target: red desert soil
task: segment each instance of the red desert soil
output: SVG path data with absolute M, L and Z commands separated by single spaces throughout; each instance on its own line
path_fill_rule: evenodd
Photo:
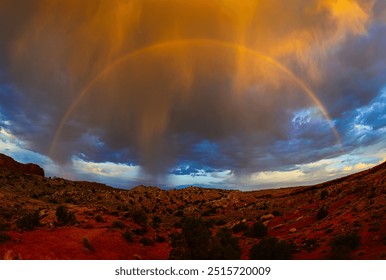
M 252 246 L 262 240 L 252 236 L 247 232 L 232 232 L 236 224 L 246 224 L 249 229 L 259 220 L 268 228 L 268 235 L 284 241 L 291 245 L 292 259 L 331 259 L 332 241 L 340 237 L 354 233 L 359 236 L 359 247 L 354 247 L 345 257 L 355 259 L 386 259 L 386 225 L 385 221 L 386 177 L 386 163 L 365 171 L 349 176 L 313 186 L 244 192 L 232 190 L 208 189 L 193 187 L 176 190 L 165 190 L 155 187 L 139 186 L 130 190 L 123 190 L 96 183 L 86 182 L 75 182 L 58 178 L 46 178 L 38 167 L 27 167 L 14 161 L 10 158 L 0 154 L 0 259 L 168 259 L 172 246 L 173 234 L 181 232 L 181 220 L 186 217 L 199 217 L 209 226 L 213 237 L 220 229 L 229 228 L 238 241 L 241 251 L 241 259 L 249 259 L 249 253 Z M 327 211 L 323 217 L 317 218 L 322 207 Z M 59 218 L 60 207 L 65 213 Z

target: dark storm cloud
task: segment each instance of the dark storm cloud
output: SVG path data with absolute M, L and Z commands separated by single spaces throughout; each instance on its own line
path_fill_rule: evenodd
M 290 170 L 294 164 L 307 163 L 343 153 L 329 122 L 334 121 L 345 146 L 349 130 L 346 118 L 354 110 L 369 104 L 385 85 L 386 45 L 386 25 L 380 20 L 384 6 L 376 1 L 293 1 L 283 9 L 283 1 L 135 1 L 128 1 L 27 1 L 22 4 L 12 1 L 0 1 L 0 70 L 3 79 L 0 94 L 0 109 L 3 116 L 12 123 L 8 127 L 14 134 L 26 141 L 31 149 L 50 156 L 59 163 L 68 163 L 73 156 L 96 162 L 111 161 L 137 164 L 156 177 L 171 172 L 179 175 L 208 173 L 231 169 L 237 174 L 268 170 Z M 310 88 L 325 107 L 321 109 L 299 83 L 284 68 L 293 73 Z M 300 123 L 292 120 L 303 110 L 309 112 L 308 121 Z M 333 119 L 328 121 L 323 113 L 324 108 Z M 354 149 L 356 144 L 350 142 L 348 148 Z M 247 47 L 251 52 L 242 51 L 241 46 Z

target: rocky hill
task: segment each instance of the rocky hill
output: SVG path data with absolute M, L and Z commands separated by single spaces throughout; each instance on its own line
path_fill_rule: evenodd
M 45 176 L 44 170 L 38 165 L 32 163 L 24 164 L 20 163 L 16 161 L 12 158 L 3 154 L 0 153 L 0 170 L 6 170 L 11 172 L 15 172 L 21 174 L 31 174 L 41 176 Z
M 165 190 L 155 187 L 139 186 L 130 190 L 117 189 L 98 183 L 69 181 L 59 178 L 44 178 L 41 172 L 34 172 L 2 156 L 4 164 L 0 164 L 0 259 L 127 259 L 289 259 L 386 259 L 386 225 L 385 221 L 386 177 L 386 164 L 349 176 L 314 186 L 288 188 L 247 192 L 193 187 L 176 190 Z

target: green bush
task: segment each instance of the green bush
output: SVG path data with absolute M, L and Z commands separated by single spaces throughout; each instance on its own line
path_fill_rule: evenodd
M 59 225 L 64 225 L 73 224 L 76 222 L 76 218 L 74 213 L 73 212 L 69 212 L 65 206 L 59 206 L 56 210 L 56 215 L 57 221 Z
M 2 232 L 0 232 L 0 244 L 3 243 L 4 243 L 12 239 L 10 235 Z
M 322 190 L 320 194 L 321 195 L 321 199 L 323 200 L 327 198 L 329 194 L 330 193 L 326 190 Z
M 201 219 L 193 218 L 187 218 L 184 222 L 182 228 L 182 233 L 185 239 L 186 244 L 189 249 L 191 259 L 196 259 L 200 260 L 205 259 L 209 259 L 209 254 L 211 238 L 211 234 L 209 230 L 206 226 Z
M 324 219 L 326 216 L 327 218 L 328 212 L 323 206 L 322 208 L 320 208 L 317 214 L 317 219 L 320 220 Z
M 117 220 L 113 222 L 112 225 L 113 228 L 123 229 L 127 226 L 122 222 Z
M 154 241 L 146 237 L 142 237 L 140 240 L 140 243 L 145 246 L 150 246 L 154 245 Z
M 221 226 L 226 224 L 226 221 L 222 219 L 220 219 L 216 221 L 215 224 L 217 226 Z
M 132 217 L 134 222 L 139 225 L 142 226 L 146 226 L 147 224 L 148 219 L 147 215 L 143 212 L 142 211 L 138 211 L 134 213 L 133 212 L 133 217 Z
M 282 240 L 280 242 L 277 238 L 271 237 L 262 239 L 258 244 L 253 245 L 250 251 L 249 255 L 250 259 L 259 260 L 284 260 L 291 259 L 292 254 L 291 247 L 287 242 Z
M 249 232 L 249 226 L 245 223 L 240 222 L 240 223 L 237 224 L 232 227 L 233 234 L 234 233 L 245 232 Z
M 10 224 L 6 223 L 2 223 L 4 224 L 0 224 L 0 231 L 6 231 L 10 229 Z
M 133 232 L 134 233 L 138 235 L 143 235 L 147 233 L 148 231 L 147 227 L 140 227 L 142 228 L 132 230 Z
M 156 235 L 155 237 L 155 241 L 159 243 L 162 243 L 166 241 L 165 237 L 161 235 Z
M 95 217 L 95 221 L 101 223 L 105 222 L 105 221 L 101 215 L 100 214 Z
M 241 255 L 241 250 L 239 246 L 238 239 L 235 237 L 233 237 L 229 229 L 224 228 L 219 231 L 213 239 L 213 244 L 211 250 L 210 258 L 218 260 L 235 260 L 240 259 Z
M 122 234 L 123 238 L 129 243 L 135 242 L 134 241 L 132 235 L 129 231 L 124 231 Z
M 162 221 L 162 219 L 158 216 L 154 216 L 152 219 L 151 225 L 155 228 L 157 229 Z
M 275 210 L 271 213 L 275 216 L 282 216 L 282 213 L 277 210 Z
M 253 224 L 249 234 L 252 237 L 258 238 L 262 238 L 266 236 L 268 231 L 267 227 L 261 222 L 257 222 Z
M 29 213 L 21 217 L 16 223 L 17 227 L 22 230 L 32 230 L 36 227 L 40 226 L 40 222 L 39 211 L 35 211 L 34 213 Z
M 173 234 L 171 236 L 171 245 L 173 248 L 170 253 L 169 258 L 172 259 L 194 259 L 198 260 L 215 259 L 240 259 L 241 253 L 238 242 L 238 239 L 233 237 L 229 229 L 222 229 L 213 238 L 210 231 L 206 224 L 200 218 L 185 218 L 182 223 L 182 232 Z
M 181 220 L 182 226 L 182 230 L 181 234 L 176 234 L 172 236 L 172 240 L 171 244 L 173 248 L 170 253 L 169 258 L 172 259 L 188 259 L 199 260 L 210 259 L 211 237 L 211 232 L 205 224 L 200 218 L 185 218 Z
M 357 233 L 353 232 L 343 235 L 341 235 L 333 239 L 330 244 L 331 248 L 332 248 L 330 256 L 331 259 L 350 259 L 350 253 L 358 248 L 360 244 L 360 237 Z

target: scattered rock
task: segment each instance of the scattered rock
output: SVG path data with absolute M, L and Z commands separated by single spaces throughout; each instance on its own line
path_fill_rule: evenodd
M 262 223 L 266 226 L 268 226 L 271 221 L 272 220 L 267 220 L 263 222 Z
M 289 231 L 290 233 L 294 233 L 298 230 L 294 227 L 290 229 Z
M 260 221 L 264 221 L 273 219 L 274 217 L 274 215 L 272 214 L 266 214 L 268 215 L 264 215 L 260 217 Z
M 282 223 L 280 224 L 279 224 L 273 227 L 273 229 L 277 229 L 282 227 L 285 225 Z

